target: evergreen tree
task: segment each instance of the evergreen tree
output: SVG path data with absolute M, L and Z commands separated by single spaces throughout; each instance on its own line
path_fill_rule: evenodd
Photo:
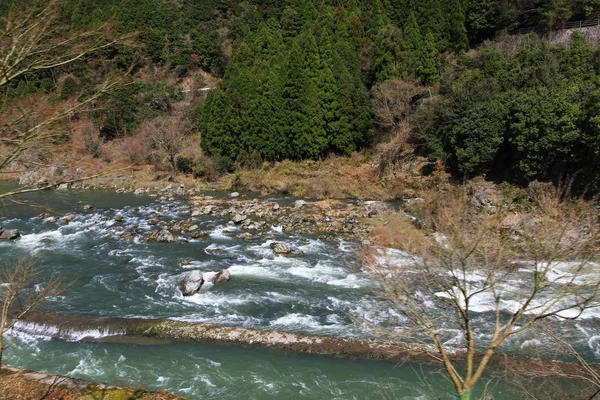
M 290 158 L 297 158 L 301 156 L 300 152 L 296 153 L 297 149 L 295 146 L 297 138 L 302 137 L 309 129 L 309 118 L 307 110 L 308 94 L 308 88 L 310 84 L 310 80 L 304 66 L 303 48 L 298 37 L 293 42 L 285 68 L 286 73 L 283 84 L 282 93 L 282 105 L 280 115 L 281 125 L 280 134 L 281 132 L 280 140 L 285 143 L 285 150 L 282 156 Z
M 427 33 L 424 37 L 422 34 L 414 13 L 411 13 L 404 33 L 403 68 L 406 75 L 412 78 L 420 80 L 423 84 L 433 84 L 439 80 L 439 54 L 435 45 L 435 39 L 431 33 Z
M 204 150 L 213 155 L 217 156 L 233 154 L 238 149 L 235 145 L 235 139 L 229 129 L 227 120 L 223 115 L 229 115 L 230 103 L 228 94 L 223 89 L 217 89 L 209 93 L 206 100 L 201 120 L 202 138 L 201 144 Z
M 445 17 L 445 41 L 446 45 L 445 48 L 452 51 L 459 51 L 468 49 L 469 43 L 467 35 L 467 31 L 465 25 L 465 17 L 460 0 L 445 0 L 445 9 L 444 13 Z
M 388 24 L 387 18 L 386 18 L 381 6 L 379 0 L 370 0 L 373 4 L 370 5 L 370 10 L 368 19 L 365 25 L 366 36 L 371 38 L 377 35 L 380 29 L 381 29 Z
M 394 78 L 399 77 L 401 73 L 399 67 L 402 56 L 401 43 L 402 45 L 402 36 L 400 31 L 394 25 L 389 25 L 381 30 L 374 39 L 371 46 L 371 67 L 369 73 L 369 83 L 373 85 L 378 82 Z

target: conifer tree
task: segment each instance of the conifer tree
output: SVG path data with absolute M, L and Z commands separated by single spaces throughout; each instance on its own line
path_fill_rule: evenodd
M 374 37 L 378 33 L 380 29 L 387 25 L 388 22 L 382 9 L 381 4 L 378 0 L 371 0 L 372 4 L 371 3 L 370 10 L 368 20 L 365 27 L 366 33 L 368 37 Z
M 465 25 L 465 17 L 462 5 L 460 0 L 445 0 L 445 13 L 444 11 L 446 22 L 445 26 L 446 42 L 446 49 L 453 51 L 459 51 L 468 49 L 469 43 L 467 35 L 467 31 Z
M 288 38 L 292 38 L 298 35 L 302 26 L 300 20 L 300 14 L 297 10 L 289 6 L 284 9 L 283 14 L 281 19 L 281 23 L 283 31 L 283 35 L 286 39 Z
M 427 33 L 424 37 L 413 12 L 411 13 L 404 33 L 403 68 L 406 75 L 412 78 L 420 80 L 423 84 L 432 84 L 439 80 L 439 54 L 435 45 L 435 39 L 432 33 Z
M 439 52 L 436 46 L 436 42 L 433 34 L 430 31 L 425 37 L 424 47 L 422 53 L 422 59 L 419 71 L 419 78 L 425 85 L 432 85 L 439 81 L 440 77 L 440 63 Z
M 296 152 L 295 144 L 296 140 L 309 130 L 309 117 L 307 113 L 308 88 L 310 84 L 310 80 L 307 72 L 304 68 L 303 48 L 298 37 L 292 43 L 291 50 L 285 66 L 286 73 L 284 78 L 282 90 L 282 105 L 280 114 L 281 126 L 281 135 L 280 139 L 285 143 L 284 157 L 293 158 L 297 158 L 300 156 Z
M 220 156 L 234 153 L 237 147 L 235 144 L 235 139 L 231 133 L 228 126 L 227 119 L 223 116 L 229 114 L 230 104 L 228 93 L 221 89 L 217 89 L 209 93 L 206 100 L 201 120 L 202 138 L 201 145 L 204 150 L 213 155 Z

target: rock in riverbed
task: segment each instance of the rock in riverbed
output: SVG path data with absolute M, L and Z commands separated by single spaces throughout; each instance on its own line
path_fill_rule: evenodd
M 223 269 L 216 274 L 213 279 L 213 284 L 217 285 L 218 284 L 224 283 L 230 280 L 230 273 L 227 269 Z
M 13 240 L 19 237 L 20 235 L 19 231 L 14 229 L 9 229 L 1 230 L 0 228 L 0 240 Z
M 233 217 L 232 221 L 236 224 L 238 224 L 244 221 L 248 218 L 246 215 L 241 214 L 237 214 Z
M 161 231 L 160 231 L 156 237 L 156 241 L 161 242 L 174 242 L 175 238 L 173 234 L 169 231 L 165 229 Z
M 184 274 L 179 284 L 179 287 L 184 297 L 185 296 L 191 296 L 199 292 L 200 289 L 204 282 L 202 271 L 194 270 Z
M 291 253 L 291 251 L 290 247 L 286 244 L 284 243 L 274 242 L 269 245 L 275 254 L 287 254 Z

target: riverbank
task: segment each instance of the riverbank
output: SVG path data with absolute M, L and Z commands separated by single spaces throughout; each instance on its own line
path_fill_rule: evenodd
M 7 400 L 96 400 L 100 399 L 105 400 L 186 400 L 182 397 L 164 392 L 151 392 L 140 389 L 131 389 L 87 381 L 68 377 L 36 372 L 3 366 L 0 370 L 0 400 Z
M 426 159 L 416 156 L 396 166 L 382 175 L 376 156 L 367 152 L 359 152 L 347 157 L 332 156 L 320 161 L 288 161 L 263 163 L 261 167 L 254 169 L 239 168 L 233 172 L 220 175 L 209 180 L 171 170 L 159 170 L 148 164 L 133 165 L 124 160 L 116 159 L 109 162 L 87 155 L 55 154 L 52 162 L 40 165 L 16 163 L 2 171 L 2 180 L 15 180 L 24 185 L 40 185 L 48 183 L 75 182 L 65 185 L 76 189 L 85 188 L 116 190 L 127 192 L 159 193 L 170 186 L 173 191 L 183 186 L 186 193 L 210 190 L 251 191 L 262 195 L 287 194 L 296 197 L 318 199 L 349 199 L 386 201 L 416 197 L 422 189 L 440 188 L 451 185 L 450 176 L 431 165 Z

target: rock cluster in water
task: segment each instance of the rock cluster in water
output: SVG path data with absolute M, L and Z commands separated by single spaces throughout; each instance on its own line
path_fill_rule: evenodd
M 207 280 L 205 280 L 202 272 L 198 270 L 194 270 L 184 273 L 179 283 L 179 288 L 183 296 L 191 296 L 199 292 L 204 283 L 208 282 L 216 285 L 224 283 L 230 280 L 230 273 L 228 269 L 223 269 L 215 274 L 214 276 Z
M 201 229 L 201 218 L 212 217 L 226 218 L 230 221 L 226 225 L 237 232 L 236 238 L 244 240 L 255 239 L 269 239 L 269 232 L 273 226 L 289 234 L 322 234 L 324 239 L 342 236 L 360 240 L 368 238 L 369 228 L 363 220 L 388 212 L 388 206 L 383 202 L 359 202 L 353 203 L 336 200 L 326 200 L 311 202 L 300 200 L 284 205 L 268 200 L 254 199 L 250 200 L 231 197 L 224 199 L 217 199 L 210 196 L 190 198 L 189 217 L 182 219 L 163 218 L 162 212 L 153 212 L 145 222 L 153 229 L 149 230 L 134 226 L 124 230 L 116 229 L 113 233 L 122 239 L 144 242 L 161 242 L 166 243 L 199 239 L 209 235 L 209 232 Z M 282 243 L 274 243 L 270 245 L 275 254 L 280 255 L 299 256 L 301 252 L 287 247 Z M 37 217 L 45 219 L 50 218 L 51 222 L 67 223 L 73 218 L 69 213 L 60 218 L 42 214 Z M 126 219 L 118 214 L 111 218 L 116 228 Z M 163 205 L 165 212 L 180 206 L 174 203 Z M 92 206 L 84 204 L 77 207 L 83 211 L 92 211 Z M 111 217 L 106 216 L 100 222 L 110 222 Z
M 359 223 L 361 219 L 370 218 L 385 212 L 389 209 L 384 202 L 363 202 L 355 204 L 337 200 L 325 200 L 313 202 L 298 200 L 288 205 L 281 205 L 274 201 L 256 199 L 246 200 L 235 197 L 228 199 L 217 199 L 207 196 L 205 197 L 193 197 L 191 201 L 191 217 L 204 216 L 218 216 L 225 217 L 230 219 L 229 225 L 241 228 L 244 232 L 236 236 L 240 239 L 251 239 L 272 226 L 280 226 L 283 232 L 299 234 L 325 234 L 351 236 L 358 238 L 367 237 L 368 228 Z M 290 252 L 279 246 L 273 249 L 276 254 L 286 254 Z

